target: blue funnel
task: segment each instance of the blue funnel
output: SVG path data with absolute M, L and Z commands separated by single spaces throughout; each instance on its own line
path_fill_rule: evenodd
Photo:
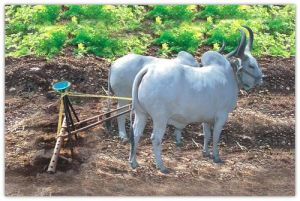
M 59 81 L 61 82 L 57 82 L 52 85 L 52 87 L 55 91 L 60 92 L 62 92 L 68 89 L 71 85 L 71 83 L 67 81 Z

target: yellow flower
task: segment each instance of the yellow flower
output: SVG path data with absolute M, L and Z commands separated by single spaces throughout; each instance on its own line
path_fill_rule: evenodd
M 52 35 L 53 34 L 49 31 L 48 30 L 45 34 L 44 32 L 44 36 L 47 38 L 50 38 Z
M 46 10 L 46 7 L 42 5 L 37 5 L 33 7 L 35 8 L 33 9 L 40 10 Z
M 74 15 L 71 19 L 72 22 L 77 24 L 78 23 L 76 15 L 75 17 Z
M 241 26 L 241 22 L 237 20 L 234 20 L 232 24 L 232 27 L 237 28 L 239 28 Z
M 208 18 L 207 16 L 207 22 L 212 23 L 213 23 L 213 19 L 210 15 Z
M 189 5 L 187 8 L 187 10 L 194 11 L 196 11 L 197 6 L 195 5 Z
M 80 50 L 84 50 L 85 48 L 83 43 L 79 43 L 78 46 L 79 51 Z
M 203 34 L 199 31 L 197 32 L 196 32 L 195 36 L 199 39 L 203 37 Z
M 213 49 L 216 50 L 220 49 L 220 47 L 218 43 L 214 43 L 213 45 Z
M 162 21 L 160 17 L 158 15 L 155 19 L 155 22 L 158 24 L 162 24 Z
M 115 8 L 115 6 L 111 5 L 105 5 L 104 8 L 106 10 L 111 10 Z
M 250 6 L 248 5 L 240 5 L 238 9 L 241 10 L 245 10 L 250 9 Z
M 168 50 L 169 48 L 169 47 L 167 43 L 163 43 L 162 46 L 163 51 L 164 50 Z

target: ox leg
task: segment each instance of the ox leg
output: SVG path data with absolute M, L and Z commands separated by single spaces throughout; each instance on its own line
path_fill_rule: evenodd
M 211 125 L 207 123 L 203 123 L 204 140 L 203 155 L 203 157 L 210 157 L 210 154 L 208 146 L 211 136 Z
M 136 153 L 138 144 L 141 136 L 144 130 L 146 124 L 147 118 L 147 117 L 145 114 L 136 112 L 133 126 L 133 133 L 130 134 L 134 136 L 131 136 L 131 147 L 129 161 L 132 168 L 134 169 L 138 167 L 138 164 L 136 158 Z
M 226 115 L 224 115 L 218 116 L 214 124 L 213 135 L 213 161 L 216 163 L 221 163 L 224 162 L 220 159 L 219 154 L 218 145 L 220 137 L 221 132 L 224 125 L 227 119 L 228 115 L 227 113 Z
M 128 139 L 125 126 L 125 122 L 126 114 L 122 115 L 117 117 L 118 126 L 119 136 L 123 141 L 127 141 Z M 119 108 L 129 103 L 127 102 L 129 101 L 124 100 L 118 100 L 118 108 Z M 118 111 L 119 113 L 124 111 L 128 108 L 124 108 L 124 109 Z
M 153 120 L 153 132 L 151 136 L 152 143 L 154 155 L 155 155 L 156 163 L 156 167 L 163 173 L 169 173 L 169 171 L 163 164 L 163 162 L 161 156 L 161 147 L 162 139 L 164 135 L 166 128 L 167 124 L 167 121 L 157 121 Z
M 183 130 L 175 127 L 174 134 L 176 142 L 176 146 L 179 147 L 183 146 L 182 145 L 181 137 L 182 135 L 181 136 L 182 131 Z

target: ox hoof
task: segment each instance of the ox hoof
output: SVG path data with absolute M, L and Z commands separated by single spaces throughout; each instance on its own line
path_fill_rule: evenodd
M 165 168 L 160 168 L 160 172 L 164 174 L 169 174 L 170 172 L 170 170 L 168 168 L 164 167 Z
M 128 138 L 127 137 L 123 138 L 121 136 L 121 142 L 125 144 L 126 143 L 128 142 Z
M 139 165 L 137 162 L 130 162 L 130 165 L 132 169 L 135 169 L 140 166 Z
M 112 130 L 112 126 L 111 122 L 107 122 L 106 121 L 105 126 L 108 132 L 112 132 L 113 128 Z
M 203 151 L 202 154 L 204 158 L 210 158 L 210 153 L 208 152 Z
M 219 164 L 223 164 L 225 162 L 219 158 L 213 158 L 213 162 Z
M 176 142 L 176 147 L 180 148 L 183 147 L 183 143 L 181 142 Z

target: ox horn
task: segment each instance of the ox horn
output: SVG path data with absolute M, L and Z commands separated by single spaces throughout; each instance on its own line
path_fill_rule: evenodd
M 252 48 L 253 41 L 254 35 L 252 29 L 250 27 L 243 25 L 242 27 L 246 28 L 248 30 L 249 34 L 249 40 L 246 47 L 246 51 L 250 52 Z
M 225 57 L 230 58 L 228 57 L 235 56 L 242 57 L 244 54 L 245 49 L 246 45 L 246 35 L 244 31 L 240 29 L 238 30 L 241 32 L 242 36 L 239 44 L 237 48 L 231 52 L 225 55 Z
M 237 56 L 241 58 L 242 57 L 244 56 L 244 52 L 246 47 L 246 35 L 244 31 L 240 29 L 239 30 L 242 34 L 242 36 L 240 44 L 237 51 Z
M 221 48 L 216 52 L 221 53 L 223 52 L 225 48 L 225 44 L 224 40 L 223 40 Z

